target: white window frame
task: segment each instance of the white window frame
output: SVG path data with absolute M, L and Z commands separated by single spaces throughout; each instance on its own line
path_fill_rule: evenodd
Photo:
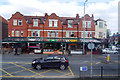
M 36 37 L 34 36 L 36 35 L 33 36 L 33 33 L 35 33 L 35 31 L 31 31 L 31 37 Z
M 22 19 L 20 19 L 19 18 L 18 23 L 19 26 L 22 26 Z M 19 23 L 20 21 L 21 23 L 21 25 Z
M 38 19 L 33 19 L 33 25 L 34 27 L 38 27 Z M 37 21 L 36 22 L 36 20 L 37 20 Z
M 48 35 L 46 36 L 50 37 L 50 31 L 47 32 Z
M 56 37 L 59 37 L 59 32 L 57 30 L 56 35 Z
M 73 28 L 73 20 L 68 20 L 68 28 Z M 72 21 L 72 27 L 70 24 Z
M 87 21 L 87 28 L 91 28 L 91 21 Z M 90 26 L 89 27 L 89 25 L 90 25 Z
M 52 20 L 49 20 L 49 27 L 52 27 Z
M 83 36 L 84 32 L 81 32 L 81 36 L 83 39 Z
M 17 24 L 17 19 L 13 19 L 13 25 L 16 26 Z
M 99 22 L 99 28 L 103 28 L 103 22 Z M 100 27 L 100 23 L 102 23 L 102 27 Z
M 51 31 L 51 35 L 51 37 L 55 37 L 55 35 L 55 31 Z M 54 32 L 53 34 L 52 32 L 53 32 Z
M 14 35 L 14 30 L 12 30 L 12 38 Z
M 20 31 L 16 30 L 15 32 L 15 36 L 17 37 L 21 36 L 19 35 L 20 33 Z
M 40 36 L 40 31 L 36 31 L 36 37 L 41 37 Z M 37 35 L 38 33 L 38 36 Z
M 92 37 L 92 32 L 90 32 L 89 37 Z
M 53 27 L 58 27 L 58 20 L 56 19 L 49 19 L 49 27 Z M 53 26 L 53 22 L 54 22 L 54 26 Z
M 58 27 L 58 20 L 54 20 L 54 27 Z
M 74 34 L 75 36 L 75 32 L 71 32 L 71 35 Z M 70 37 L 71 37 L 71 36 L 70 36 Z
M 86 27 L 86 21 L 84 21 L 82 22 L 83 28 L 85 27 L 85 29 Z M 85 25 L 84 27 L 84 22 L 85 24 Z
M 23 31 L 21 31 L 21 37 L 23 37 Z

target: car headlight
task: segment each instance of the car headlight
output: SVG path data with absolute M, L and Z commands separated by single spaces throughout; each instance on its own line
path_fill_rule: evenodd
M 35 61 L 32 62 L 33 64 L 37 62 Z

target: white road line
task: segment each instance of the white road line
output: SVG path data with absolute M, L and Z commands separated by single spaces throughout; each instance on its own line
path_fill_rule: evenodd
M 98 62 L 95 64 L 100 64 L 102 62 Z

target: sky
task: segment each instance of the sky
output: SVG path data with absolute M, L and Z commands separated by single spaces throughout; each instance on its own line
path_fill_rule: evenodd
M 38 16 L 44 16 L 45 13 L 48 13 L 50 15 L 52 13 L 56 13 L 58 16 L 63 17 L 61 16 L 71 17 L 75 17 L 77 13 L 81 17 L 85 16 L 84 15 L 84 4 L 85 0 L 0 0 L 0 15 L 4 17 L 6 19 L 10 19 L 12 15 L 13 14 L 17 11 L 18 11 L 24 15 L 33 16 L 31 15 Z M 107 25 L 107 29 L 110 29 L 112 34 L 118 32 L 118 3 L 120 0 L 88 0 L 87 4 L 86 2 L 85 13 L 90 15 L 90 17 L 93 13 L 95 20 L 100 18 L 101 19 L 105 20 Z

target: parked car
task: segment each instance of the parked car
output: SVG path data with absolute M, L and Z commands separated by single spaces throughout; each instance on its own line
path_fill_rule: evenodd
M 42 70 L 40 69 L 44 68 L 48 67 L 46 68 L 51 67 L 57 67 L 61 69 L 62 70 L 66 69 L 68 67 L 69 63 L 68 59 L 64 56 L 60 55 L 50 55 L 50 56 L 43 58 L 39 58 L 32 61 L 32 67 L 33 67 L 38 70 Z
M 117 50 L 113 50 L 109 48 L 104 48 L 106 49 L 102 49 L 102 53 L 115 54 L 119 53 L 118 52 Z

